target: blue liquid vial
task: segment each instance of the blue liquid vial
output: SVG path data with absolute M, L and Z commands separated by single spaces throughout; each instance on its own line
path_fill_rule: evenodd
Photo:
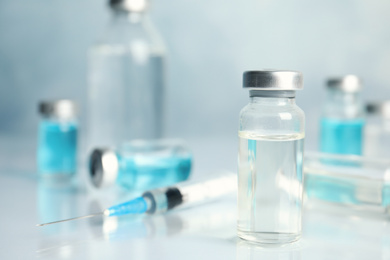
M 349 120 L 336 119 L 326 118 L 321 118 L 321 151 L 326 153 L 343 154 L 350 154 L 361 155 L 362 153 L 363 130 L 365 121 L 363 119 Z
M 322 117 L 320 123 L 320 151 L 325 153 L 362 155 L 363 151 L 363 144 L 365 120 L 363 116 L 363 106 L 360 99 L 360 92 L 362 85 L 361 80 L 357 77 L 353 75 L 348 75 L 341 78 L 333 78 L 328 80 L 327 84 L 328 90 L 328 94 Z
M 69 100 L 56 100 L 58 101 L 46 102 L 42 102 L 39 107 L 40 112 L 43 117 L 40 123 L 39 128 L 37 159 L 38 171 L 40 176 L 55 177 L 71 177 L 76 173 L 77 163 L 77 147 L 78 125 L 75 118 L 76 110 L 75 104 Z
M 153 140 L 149 141 L 143 140 L 136 140 L 122 145 L 116 149 L 94 149 L 90 157 L 90 176 L 92 183 L 96 188 L 100 188 L 115 185 L 119 186 L 127 190 L 136 191 L 141 191 L 149 189 L 171 185 L 188 179 L 191 171 L 192 159 L 192 155 L 182 142 L 174 140 Z

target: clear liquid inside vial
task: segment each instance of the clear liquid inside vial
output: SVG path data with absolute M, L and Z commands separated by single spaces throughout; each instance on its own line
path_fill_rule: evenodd
M 246 240 L 257 243 L 270 244 L 279 244 L 292 242 L 298 240 L 301 235 L 301 219 L 302 203 L 303 181 L 302 169 L 303 161 L 303 155 L 304 133 L 281 135 L 259 135 L 249 132 L 239 132 L 239 149 L 238 168 L 239 172 L 238 183 L 238 236 Z

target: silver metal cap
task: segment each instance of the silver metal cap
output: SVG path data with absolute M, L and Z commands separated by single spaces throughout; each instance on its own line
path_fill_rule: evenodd
M 115 10 L 121 11 L 134 12 L 141 12 L 145 11 L 148 7 L 148 0 L 110 0 L 109 3 L 111 8 Z
M 387 101 L 379 102 L 370 102 L 366 104 L 366 112 L 369 114 L 374 115 L 378 115 L 386 119 L 390 119 L 390 100 L 385 100 Z
M 243 88 L 246 88 L 256 90 L 299 90 L 303 89 L 303 77 L 302 73 L 298 71 L 280 70 L 259 70 L 257 71 L 248 71 L 244 72 L 243 77 Z
M 366 102 L 365 108 L 365 112 L 368 114 L 375 115 L 379 115 L 380 113 L 380 109 L 381 103 L 379 102 L 368 102 L 367 104 Z
M 336 78 L 329 78 L 327 81 L 327 86 L 330 88 L 335 89 L 339 89 L 343 91 L 352 93 L 360 91 L 363 85 L 361 79 L 354 75 L 345 75 L 347 76 Z
M 97 188 L 109 187 L 115 183 L 118 173 L 119 168 L 119 164 L 118 159 L 114 151 L 107 149 L 94 149 L 90 157 L 90 163 L 89 168 L 90 178 L 93 185 Z
M 77 112 L 77 108 L 76 103 L 71 100 L 70 100 L 62 99 L 64 100 L 43 101 L 39 103 L 39 113 L 45 117 L 50 117 L 67 118 L 71 118 L 76 116 Z

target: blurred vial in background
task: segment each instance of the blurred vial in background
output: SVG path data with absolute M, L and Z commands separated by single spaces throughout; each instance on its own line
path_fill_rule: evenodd
M 318 153 L 309 153 L 305 153 L 305 165 L 304 169 L 305 179 L 305 192 L 309 199 L 314 199 L 313 202 L 317 200 L 335 203 L 366 211 L 382 212 L 390 215 L 390 160 L 350 155 L 338 155 Z M 330 159 L 333 164 L 328 164 Z
M 153 188 L 167 186 L 182 181 L 187 180 L 190 174 L 192 162 L 192 155 L 183 143 L 179 141 L 171 140 L 161 140 L 149 141 L 137 140 L 126 143 L 114 150 L 108 149 L 95 149 L 90 156 L 90 177 L 94 186 L 98 188 L 110 186 L 115 183 L 128 190 L 135 191 L 141 191 Z
M 382 102 L 372 102 L 366 104 L 367 124 L 365 128 L 364 141 L 364 155 L 369 157 L 390 159 L 390 100 Z
M 164 81 L 163 68 L 164 46 L 147 15 L 148 0 L 111 0 L 110 5 L 113 15 L 112 20 L 100 41 L 89 50 L 89 80 L 87 116 L 88 126 L 86 153 L 90 153 L 93 148 L 98 147 L 116 146 L 127 140 L 142 139 L 154 139 L 162 136 L 164 114 L 163 103 Z
M 39 127 L 39 131 L 37 157 L 38 171 L 40 176 L 53 177 L 70 177 L 74 175 L 76 171 L 76 167 L 78 125 L 76 118 L 76 106 L 74 102 L 70 100 L 58 100 L 54 101 L 42 102 L 39 105 L 39 111 L 42 117 Z
M 341 78 L 333 78 L 328 80 L 327 83 L 328 90 L 326 103 L 323 112 L 320 124 L 320 148 L 321 152 L 339 154 L 350 154 L 361 155 L 363 147 L 363 130 L 365 122 L 363 115 L 363 106 L 361 102 L 360 91 L 362 87 L 361 79 L 353 75 L 348 75 Z

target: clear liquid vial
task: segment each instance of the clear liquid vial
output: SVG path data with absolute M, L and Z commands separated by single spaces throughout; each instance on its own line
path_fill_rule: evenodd
M 148 16 L 148 0 L 110 0 L 110 6 L 112 13 L 112 19 L 102 38 L 90 48 L 88 58 L 88 87 L 86 153 L 90 153 L 95 147 L 106 147 L 117 146 L 126 141 L 138 139 L 153 139 L 160 138 L 163 133 L 164 109 L 164 63 L 165 49 L 161 39 L 155 30 Z
M 53 177 L 71 177 L 76 173 L 77 161 L 77 147 L 78 125 L 76 118 L 76 106 L 71 100 L 59 100 L 55 101 L 40 102 L 39 109 L 42 118 L 39 125 L 39 130 L 37 156 L 38 171 L 40 176 Z
M 301 226 L 303 179 L 302 175 L 305 128 L 304 112 L 295 104 L 295 91 L 303 88 L 303 77 L 300 72 L 292 71 L 270 71 L 248 71 L 244 73 L 243 87 L 250 90 L 250 103 L 241 110 L 239 123 L 238 186 L 238 236 L 251 242 L 263 244 L 280 244 L 292 242 L 298 240 L 301 235 Z
M 327 81 L 327 88 L 328 90 L 327 97 L 320 123 L 320 151 L 325 153 L 342 154 L 349 154 L 362 155 L 363 143 L 363 131 L 365 123 L 363 115 L 363 108 L 360 97 L 360 92 L 362 85 L 361 79 L 353 75 L 348 75 L 341 78 L 332 78 Z
M 90 177 L 93 185 L 98 188 L 115 184 L 127 190 L 134 191 L 141 191 L 171 185 L 175 183 L 187 180 L 190 174 L 192 163 L 192 155 L 187 148 L 182 142 L 177 140 L 162 139 L 153 141 L 141 140 L 137 140 L 130 142 L 124 144 L 115 149 L 95 149 L 90 156 Z

